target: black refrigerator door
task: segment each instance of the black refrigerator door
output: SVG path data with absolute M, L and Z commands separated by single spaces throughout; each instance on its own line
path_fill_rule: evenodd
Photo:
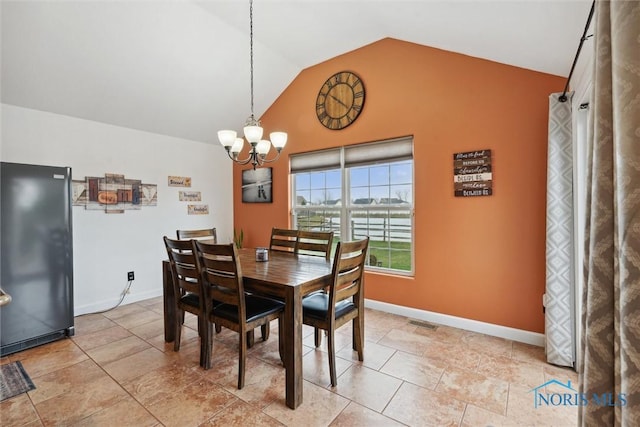
M 1 278 L 0 287 L 12 297 L 12 302 L 0 308 L 1 354 L 7 354 L 73 334 L 73 275 L 71 209 L 71 172 L 70 168 L 28 165 L 2 162 L 0 166 L 1 230 Z

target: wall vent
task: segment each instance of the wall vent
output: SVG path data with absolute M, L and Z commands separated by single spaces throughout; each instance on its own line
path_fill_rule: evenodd
M 438 326 L 428 322 L 417 320 L 411 319 L 410 321 L 409 319 L 409 324 L 432 330 L 437 330 Z

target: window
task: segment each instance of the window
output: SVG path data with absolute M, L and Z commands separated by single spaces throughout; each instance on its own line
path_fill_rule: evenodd
M 292 190 L 292 211 L 294 228 L 302 229 L 334 231 L 334 245 L 341 240 L 355 240 L 370 236 L 368 268 L 386 270 L 410 275 L 413 271 L 413 138 L 402 138 L 382 142 L 354 145 L 346 147 L 291 156 Z

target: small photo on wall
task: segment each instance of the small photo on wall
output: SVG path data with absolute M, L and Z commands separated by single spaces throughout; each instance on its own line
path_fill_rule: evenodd
M 272 168 L 259 168 L 254 170 L 250 169 L 242 171 L 242 201 L 245 203 L 272 203 Z

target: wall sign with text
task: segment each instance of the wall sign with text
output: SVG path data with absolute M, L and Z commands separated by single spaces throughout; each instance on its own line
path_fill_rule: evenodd
M 491 150 L 487 149 L 460 153 L 454 153 L 453 157 L 454 165 L 454 196 L 459 197 L 489 196 L 492 195 L 492 177 Z

